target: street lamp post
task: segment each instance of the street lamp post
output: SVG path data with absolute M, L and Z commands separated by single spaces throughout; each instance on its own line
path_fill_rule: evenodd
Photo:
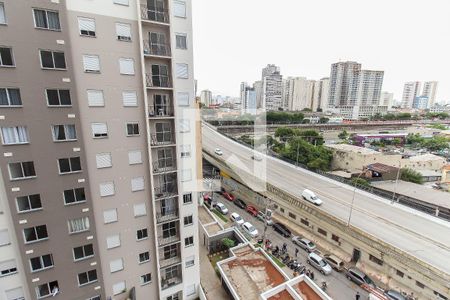
M 354 183 L 354 189 L 351 204 L 349 216 L 347 224 L 347 227 L 351 226 L 350 225 L 353 209 L 355 197 L 356 196 L 357 184 L 358 180 L 363 173 L 362 171 L 358 176 Z
M 396 180 L 394 187 L 394 189 L 392 197 L 391 204 L 393 204 L 394 203 L 397 190 L 397 187 L 399 179 L 401 172 L 401 162 L 400 160 L 399 168 L 397 173 Z

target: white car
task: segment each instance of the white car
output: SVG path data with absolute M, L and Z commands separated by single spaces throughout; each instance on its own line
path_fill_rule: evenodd
M 241 226 L 245 221 L 243 219 L 238 213 L 235 212 L 230 215 L 231 220 L 237 224 L 235 225 Z
M 302 197 L 306 200 L 318 206 L 319 206 L 324 202 L 319 198 L 318 198 L 314 192 L 310 190 L 306 189 L 302 192 Z
M 247 232 L 251 237 L 256 237 L 258 235 L 258 231 L 251 223 L 247 222 L 245 222 L 242 226 L 243 230 Z
M 223 153 L 221 149 L 220 148 L 216 148 L 215 150 L 215 154 L 216 154 L 220 156 L 224 154 Z
M 226 215 L 228 212 L 228 208 L 222 203 L 218 202 L 216 205 L 216 209 L 221 213 L 224 215 Z

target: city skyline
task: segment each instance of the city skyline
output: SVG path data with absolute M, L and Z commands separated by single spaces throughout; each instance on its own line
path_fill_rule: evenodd
M 198 0 L 193 7 L 194 21 L 194 33 L 196 40 L 194 51 L 194 57 L 196 64 L 195 76 L 199 85 L 199 90 L 208 89 L 215 94 L 227 95 L 235 97 L 239 97 L 239 86 L 242 81 L 253 82 L 259 78 L 261 68 L 268 64 L 280 65 L 282 76 L 303 76 L 317 80 L 329 76 L 331 64 L 340 61 L 358 61 L 368 69 L 385 71 L 383 90 L 394 93 L 394 99 L 401 101 L 404 83 L 410 81 L 439 81 L 437 96 L 437 102 L 450 100 L 450 84 L 445 75 L 448 65 L 445 54 L 450 48 L 444 42 L 450 31 L 450 21 L 445 18 L 444 11 L 448 11 L 448 4 L 443 1 L 435 0 L 428 6 L 422 6 L 417 2 L 408 2 L 408 14 L 400 15 L 406 2 L 393 3 L 385 1 L 377 2 L 376 6 L 371 7 L 371 14 L 380 16 L 387 20 L 395 20 L 396 27 L 392 27 L 390 21 L 367 23 L 365 13 L 366 5 L 353 0 L 346 0 L 344 4 L 327 1 L 301 3 L 285 0 L 283 5 L 275 7 L 264 1 L 250 1 L 235 3 L 242 9 L 235 11 L 233 3 L 222 3 L 215 1 Z M 341 32 L 350 25 L 358 22 L 365 25 L 355 29 L 352 35 L 335 35 L 327 37 L 330 28 L 321 24 L 334 24 L 335 32 Z M 421 46 L 415 41 L 418 36 L 427 36 L 427 40 L 433 41 L 432 50 Z M 247 22 L 247 13 L 257 6 L 259 14 L 252 14 L 252 23 Z M 352 13 L 352 18 L 338 20 L 336 16 L 341 16 L 346 12 Z M 276 36 L 282 44 L 266 42 L 270 36 Z M 298 11 L 320 12 L 320 14 L 302 14 L 298 18 Z M 229 43 L 223 43 L 223 38 L 233 36 Z M 267 20 L 278 25 L 270 27 L 265 24 Z M 233 24 L 227 19 L 233 14 Z M 238 67 L 240 71 L 238 77 L 235 72 Z M 302 39 L 290 37 L 296 34 Z M 303 47 L 303 43 L 315 47 Z M 210 61 L 216 61 L 213 69 Z M 326 4 L 330 9 L 322 10 Z M 220 14 L 210 13 L 219 10 Z M 311 30 L 305 30 L 312 24 Z M 379 41 L 373 44 L 373 38 Z

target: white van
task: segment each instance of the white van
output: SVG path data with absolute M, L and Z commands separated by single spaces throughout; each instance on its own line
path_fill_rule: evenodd
M 302 192 L 302 197 L 306 200 L 318 206 L 322 204 L 324 202 L 319 198 L 317 197 L 313 191 L 306 189 Z

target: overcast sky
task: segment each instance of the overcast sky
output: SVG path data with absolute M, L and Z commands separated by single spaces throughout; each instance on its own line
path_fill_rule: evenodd
M 384 70 L 385 74 L 383 86 L 383 90 L 393 92 L 396 99 L 400 99 L 405 81 L 439 80 L 437 100 L 450 100 L 450 0 L 378 0 L 374 1 L 362 0 L 193 0 L 195 77 L 198 81 L 198 90 L 209 89 L 215 94 L 238 96 L 240 81 L 252 83 L 261 78 L 261 70 L 268 62 L 280 65 L 282 76 L 305 76 L 311 79 L 318 79 L 329 76 L 331 64 L 340 60 L 353 60 L 362 63 L 364 69 Z

